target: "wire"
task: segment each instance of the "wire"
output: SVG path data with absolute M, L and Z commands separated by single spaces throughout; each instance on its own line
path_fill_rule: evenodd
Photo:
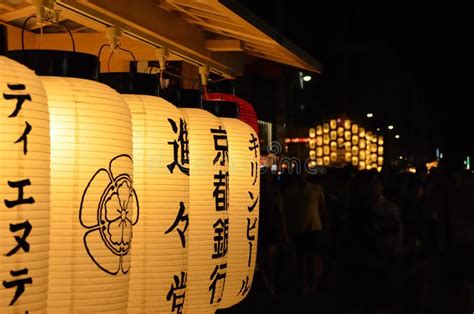
M 33 15 L 25 19 L 25 20 L 22 27 L 21 34 L 21 38 L 22 50 L 24 50 L 24 34 L 25 28 L 27 24 L 28 21 L 33 18 L 37 18 L 35 17 L 37 16 Z
M 113 55 L 115 51 L 113 50 L 112 50 L 108 59 L 107 66 L 108 72 L 110 72 L 110 63 Z
M 103 44 L 100 48 L 98 52 L 98 59 L 100 60 L 101 53 L 103 48 L 107 46 L 107 47 L 111 47 L 110 46 L 109 44 Z
M 137 61 L 132 51 L 125 49 L 119 46 L 118 45 L 118 49 L 119 49 L 123 51 L 128 52 L 132 57 L 134 61 Z
M 72 34 L 72 33 L 68 27 L 59 23 L 53 22 L 51 22 L 52 24 L 62 27 L 66 29 L 71 39 L 73 51 L 74 52 L 76 51 L 75 42 L 74 38 Z

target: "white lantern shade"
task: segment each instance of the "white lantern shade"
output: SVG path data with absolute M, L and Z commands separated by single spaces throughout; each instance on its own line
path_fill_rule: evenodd
M 228 205 L 228 152 L 227 133 L 220 119 L 204 110 L 187 108 L 182 110 L 188 125 L 190 169 L 190 200 L 189 217 L 190 221 L 188 259 L 188 272 L 186 292 L 185 313 L 213 313 L 217 308 L 222 298 L 227 269 L 228 226 L 229 222 L 227 209 Z M 255 201 L 256 196 L 252 195 Z
M 50 199 L 50 148 L 49 117 L 46 94 L 41 81 L 31 70 L 13 60 L 0 56 L 0 91 L 3 98 L 0 107 L 0 172 L 2 181 L 0 185 L 1 200 L 0 205 L 0 274 L 3 285 L 0 290 L 0 313 L 45 313 L 47 296 Z M 24 280 L 24 292 L 19 290 L 20 286 L 14 282 Z
M 159 97 L 137 95 L 122 95 L 131 110 L 133 133 L 134 176 L 134 188 L 140 199 L 140 223 L 133 227 L 133 249 L 132 254 L 128 308 L 129 313 L 151 312 L 158 313 L 168 313 L 183 310 L 186 299 L 185 290 L 187 274 L 187 253 L 189 246 L 188 232 L 189 222 L 189 158 L 187 125 L 180 110 L 170 103 Z
M 125 313 L 127 309 L 129 281 L 132 226 L 138 222 L 139 216 L 138 199 L 133 187 L 132 143 L 131 117 L 129 108 L 120 95 L 107 86 L 96 82 L 82 79 L 53 77 L 42 77 L 48 99 L 51 123 L 51 210 L 50 269 L 48 299 L 48 312 L 52 313 L 113 311 L 117 313 Z

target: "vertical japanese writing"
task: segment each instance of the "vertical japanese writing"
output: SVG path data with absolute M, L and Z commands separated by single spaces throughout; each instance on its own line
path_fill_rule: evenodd
M 185 297 L 185 293 L 187 277 L 187 272 L 181 272 L 181 276 L 173 275 L 173 282 L 170 287 L 170 289 L 166 297 L 167 301 L 172 300 L 171 312 L 173 313 L 182 314 L 184 309 Z
M 174 120 L 168 117 L 168 122 L 169 122 L 174 133 L 178 135 L 177 138 L 172 141 L 170 141 L 167 143 L 173 147 L 173 153 L 174 159 L 172 163 L 167 166 L 170 172 L 173 173 L 175 167 L 178 166 L 179 170 L 183 173 L 189 176 L 189 146 L 187 126 L 186 122 L 181 117 L 179 124 L 179 128 Z

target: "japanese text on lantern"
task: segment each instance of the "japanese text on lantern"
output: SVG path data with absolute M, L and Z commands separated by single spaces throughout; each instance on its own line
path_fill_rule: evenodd
M 227 211 L 228 207 L 229 175 L 228 171 L 220 170 L 214 174 L 213 188 L 213 197 L 215 201 L 215 212 Z M 214 238 L 212 259 L 220 259 L 226 256 L 228 248 L 228 244 L 229 222 L 228 218 L 223 219 L 219 217 L 212 226 L 214 231 Z M 221 301 L 224 289 L 227 268 L 227 264 L 217 262 L 210 276 L 210 283 L 209 290 L 211 294 L 210 299 L 210 304 L 218 303 Z M 213 165 L 227 166 L 228 162 L 228 143 L 226 130 L 220 126 L 216 129 L 209 129 L 213 136 L 215 156 L 213 160 Z
M 27 239 L 32 230 L 32 226 L 28 220 L 18 221 L 9 223 L 9 230 L 16 241 L 16 245 L 4 255 L 10 257 L 17 254 L 27 254 L 30 250 L 30 245 Z M 17 84 L 6 84 L 10 92 L 3 93 L 4 105 L 10 105 L 15 104 L 8 118 L 17 119 L 22 110 L 27 110 L 24 108 L 25 102 L 32 102 L 31 95 L 25 92 L 26 88 L 24 84 L 19 83 Z M 11 269 L 10 272 L 11 277 L 3 279 L 3 285 L 5 289 L 12 289 L 14 292 L 9 306 L 13 306 L 25 291 L 27 285 L 33 284 L 33 279 L 28 276 L 28 268 L 23 267 L 16 269 Z M 18 206 L 34 204 L 35 200 L 33 196 L 29 195 L 25 192 L 25 187 L 32 185 L 30 178 L 26 177 L 16 181 L 7 179 L 6 182 L 11 189 L 16 189 L 17 199 L 4 199 L 5 207 L 11 210 L 21 210 Z M 18 144 L 22 152 L 18 157 L 26 160 L 28 153 L 28 136 L 33 128 L 26 120 L 23 133 L 18 135 L 18 139 L 11 144 L 13 145 Z
M 176 165 L 182 174 L 189 176 L 189 146 L 187 126 L 186 121 L 180 117 L 179 125 L 172 118 L 167 118 L 173 132 L 177 137 L 173 140 L 167 143 L 172 146 L 173 152 L 173 161 L 166 166 L 171 174 L 178 173 L 180 172 L 174 172 Z M 171 312 L 173 313 L 182 314 L 184 310 L 185 298 L 185 293 L 187 282 L 187 272 L 182 272 L 179 274 L 175 274 L 172 279 L 169 290 L 166 296 L 166 300 L 171 303 Z M 178 234 L 183 250 L 186 248 L 186 231 L 189 225 L 189 217 L 186 211 L 185 203 L 180 200 L 176 218 L 164 234 L 168 235 L 174 231 Z

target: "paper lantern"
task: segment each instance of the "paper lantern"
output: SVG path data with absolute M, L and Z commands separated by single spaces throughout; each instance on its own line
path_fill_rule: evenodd
M 344 139 L 342 138 L 337 138 L 337 146 L 339 147 L 343 147 L 344 145 Z
M 317 136 L 316 139 L 316 145 L 318 146 L 322 146 L 323 144 L 323 140 L 322 136 Z
M 333 150 L 333 152 L 337 150 L 337 143 L 333 141 L 330 143 L 330 148 L 332 152 Z
M 342 127 L 338 127 L 337 130 L 337 135 L 338 137 L 343 138 L 344 136 L 344 128 Z
M 375 154 L 371 154 L 371 159 L 372 163 L 376 163 L 377 161 L 377 155 Z
M 330 154 L 330 158 L 331 162 L 336 162 L 337 160 L 337 153 L 333 152 Z
M 190 225 L 189 232 L 188 271 L 185 306 L 184 311 L 188 313 L 211 313 L 215 311 L 222 298 L 227 269 L 228 236 L 229 222 L 227 209 L 229 200 L 228 195 L 228 143 L 226 130 L 220 120 L 212 114 L 200 109 L 187 109 L 182 109 L 188 126 L 190 174 L 189 196 L 190 202 L 189 215 Z M 247 194 L 247 202 L 258 202 L 258 195 Z M 249 145 L 256 153 L 259 143 L 255 137 Z
M 189 246 L 188 232 L 189 222 L 189 146 L 187 124 L 180 110 L 168 102 L 158 97 L 138 95 L 122 95 L 129 107 L 132 115 L 134 170 L 134 188 L 140 200 L 140 223 L 133 227 L 133 249 L 131 259 L 132 270 L 130 278 L 128 313 L 152 312 L 159 313 L 169 313 L 183 310 L 186 299 L 185 289 L 187 276 L 187 254 Z
M 377 137 L 378 136 L 374 135 L 373 136 L 371 139 L 372 143 L 377 144 Z
M 372 169 L 378 170 L 378 168 L 377 163 L 372 163 L 371 168 Z
M 378 149 L 378 155 L 382 156 L 384 152 L 384 150 L 383 146 L 379 146 Z
M 359 143 L 359 148 L 361 149 L 365 149 L 366 147 L 366 142 L 364 138 L 360 138 Z
M 359 163 L 358 157 L 352 157 L 352 165 L 354 166 L 358 166 L 358 161 Z
M 346 119 L 345 121 L 344 119 L 344 127 L 346 130 L 350 130 L 351 128 L 351 120 Z
M 323 130 L 321 125 L 317 125 L 316 128 L 316 134 L 318 135 L 322 135 L 323 131 Z
M 309 131 L 309 136 L 310 138 L 314 138 L 316 136 L 316 132 L 314 128 L 310 128 Z
M 378 157 L 377 162 L 378 166 L 382 166 L 383 164 L 384 158 L 382 157 Z
M 359 129 L 359 134 L 360 138 L 365 138 L 366 134 L 365 132 L 365 128 L 361 127 Z
M 309 164 L 310 168 L 314 168 L 317 164 L 315 160 L 312 160 Z
M 360 153 L 360 159 L 361 161 L 365 161 L 366 159 L 366 152 L 365 150 L 361 150 Z
M 351 162 L 352 154 L 350 152 L 346 152 L 345 155 L 345 161 L 347 162 Z
M 384 141 L 383 136 L 378 136 L 378 145 L 383 145 L 384 143 Z
M 377 145 L 373 143 L 371 146 L 371 152 L 373 153 L 377 153 Z
M 311 149 L 315 149 L 316 145 L 316 143 L 314 139 L 311 139 L 309 142 L 309 148 Z
M 372 163 L 371 165 L 368 161 L 365 168 L 367 170 L 371 170 L 372 168 Z
M 324 166 L 329 166 L 330 164 L 330 157 L 328 156 L 324 156 L 323 158 L 323 162 Z
M 330 147 L 328 145 L 324 145 L 326 146 L 323 146 L 323 154 L 325 155 L 329 155 L 330 153 Z
M 378 166 L 380 167 L 377 167 L 377 171 L 380 172 L 382 171 L 382 167 Z
M 371 142 L 372 138 L 372 133 L 373 132 L 370 131 L 366 132 L 366 138 L 367 142 Z
M 118 313 L 126 313 L 128 298 L 132 225 L 138 224 L 139 214 L 138 198 L 133 187 L 132 134 L 130 110 L 119 94 L 105 85 L 92 81 L 81 79 L 53 77 L 42 77 L 48 99 L 51 123 L 51 210 L 50 263 L 48 301 L 48 312 L 55 313 L 112 311 Z
M 324 134 L 323 139 L 323 143 L 326 145 L 328 145 L 330 141 L 330 139 L 329 134 Z
M 323 148 L 321 147 L 317 147 L 316 150 L 316 156 L 319 157 L 323 156 Z
M 328 123 L 324 123 L 323 126 L 323 133 L 325 134 L 329 133 L 330 128 Z
M 353 124 L 351 128 L 353 134 L 358 134 L 359 128 L 357 124 Z
M 359 139 L 357 135 L 353 135 L 352 138 L 352 145 L 353 145 L 357 146 L 359 142 Z
M 366 164 L 365 161 L 360 161 L 359 164 L 359 170 L 364 170 L 366 168 Z
M 322 166 L 323 164 L 323 158 L 321 157 L 322 158 L 318 158 L 316 159 L 316 163 L 318 166 Z
M 334 141 L 337 139 L 337 132 L 334 130 L 330 132 L 330 139 Z
M 359 155 L 359 148 L 356 146 L 352 146 L 352 150 L 351 151 L 352 155 L 357 156 Z
M 260 186 L 259 177 L 260 172 L 259 161 L 259 149 L 248 149 L 258 142 L 257 134 L 247 125 L 236 119 L 220 118 L 227 132 L 229 151 L 229 249 L 227 259 L 227 273 L 224 292 L 219 308 L 227 308 L 240 302 L 248 293 L 250 289 L 256 264 L 257 250 L 259 207 L 258 203 Z M 249 197 L 249 193 L 253 194 L 255 202 Z
M 351 142 L 346 142 L 344 143 L 345 149 L 346 152 L 350 152 L 351 150 Z
M 309 158 L 311 159 L 315 159 L 316 155 L 316 154 L 315 150 L 310 150 L 309 153 Z
M 330 122 L 330 126 L 331 130 L 335 130 L 337 127 L 337 121 L 335 119 L 331 119 Z
M 344 134 L 344 139 L 347 141 L 351 141 L 351 131 L 345 131 Z
M 37 313 L 46 311 L 48 272 L 48 258 L 50 199 L 50 141 L 49 118 L 46 95 L 41 80 L 30 70 L 13 60 L 0 56 L 0 91 L 3 98 L 0 107 L 0 171 L 1 175 L 0 194 L 2 198 L 0 205 L 0 246 L 1 250 L 0 263 L 0 275 L 3 284 L 0 291 L 0 313 Z

